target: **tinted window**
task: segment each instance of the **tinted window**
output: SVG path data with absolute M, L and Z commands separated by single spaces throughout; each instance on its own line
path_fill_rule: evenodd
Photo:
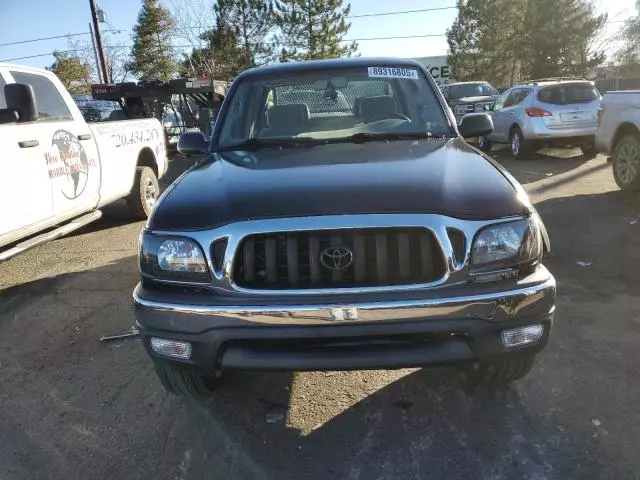
M 557 85 L 545 88 L 539 91 L 537 98 L 542 102 L 552 104 L 560 105 L 580 103 L 588 103 L 600 97 L 599 92 L 592 84 L 581 84 Z
M 521 90 L 522 89 L 513 89 L 509 94 L 504 102 L 504 107 L 509 107 L 517 104 L 519 101 Z
M 453 85 L 449 87 L 449 99 L 458 99 L 467 97 L 482 96 L 493 96 L 498 95 L 497 90 L 491 85 L 484 83 L 479 83 L 477 84 L 471 84 Z
M 34 93 L 40 120 L 44 121 L 57 120 L 71 120 L 72 116 L 62 97 L 52 82 L 45 77 L 39 75 L 21 72 L 10 71 L 16 83 L 28 84 L 32 86 Z
M 1 75 L 0 76 L 0 109 L 4 109 L 7 108 L 5 95 L 4 92 L 4 87 L 6 83 L 5 82 Z
M 502 94 L 500 98 L 496 101 L 494 106 L 494 110 L 498 110 L 504 107 L 507 99 L 511 93 L 511 92 L 512 91 L 508 90 Z

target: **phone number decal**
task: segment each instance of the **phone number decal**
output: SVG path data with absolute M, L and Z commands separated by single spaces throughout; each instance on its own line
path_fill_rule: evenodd
M 400 68 L 392 67 L 368 67 L 368 76 L 371 77 L 394 78 L 411 79 L 418 80 L 418 71 L 415 69 Z

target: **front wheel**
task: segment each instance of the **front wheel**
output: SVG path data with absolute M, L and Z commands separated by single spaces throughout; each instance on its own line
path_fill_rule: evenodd
M 219 386 L 221 382 L 221 378 L 205 376 L 180 367 L 170 362 L 157 359 L 153 359 L 154 366 L 158 377 L 165 390 L 175 395 L 184 396 L 188 396 L 196 398 L 203 398 L 210 397 Z
M 623 137 L 615 146 L 613 160 L 613 171 L 615 180 L 618 186 L 623 190 L 633 192 L 640 192 L 640 141 L 638 135 L 628 134 Z
M 129 209 L 133 217 L 137 219 L 145 219 L 150 215 L 160 194 L 160 190 L 157 178 L 154 172 L 150 167 L 143 166 L 136 168 L 134 183 L 133 187 L 127 199 Z
M 588 160 L 595 158 L 599 153 L 599 151 L 595 145 L 596 144 L 590 144 L 588 145 L 584 145 L 580 147 L 583 154 L 583 157 Z
M 480 150 L 484 152 L 490 152 L 492 148 L 492 142 L 487 139 L 486 137 L 482 136 L 476 138 L 476 147 Z
M 464 369 L 463 371 L 470 386 L 496 386 L 506 384 L 524 377 L 529 373 L 533 365 L 535 358 L 535 354 L 530 354 L 503 360 L 496 360 L 480 361 Z
M 521 159 L 529 153 L 530 149 L 529 143 L 525 140 L 523 135 L 520 129 L 516 127 L 511 131 L 510 136 L 510 141 L 511 153 L 514 159 Z

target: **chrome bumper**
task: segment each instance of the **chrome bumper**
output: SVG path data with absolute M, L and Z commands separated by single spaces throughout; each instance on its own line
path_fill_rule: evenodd
M 243 304 L 237 304 L 240 300 L 196 293 L 171 293 L 146 290 L 139 284 L 133 294 L 138 322 L 140 328 L 190 334 L 201 333 L 211 329 L 256 326 L 290 326 L 333 325 L 422 320 L 456 320 L 475 319 L 490 322 L 502 322 L 514 319 L 548 317 L 554 314 L 556 287 L 554 277 L 541 265 L 535 273 L 516 282 L 505 281 L 483 285 L 463 285 L 437 289 L 429 289 L 409 295 L 376 295 L 380 299 L 371 297 L 335 296 L 328 299 L 319 298 L 293 299 L 266 298 L 242 299 Z M 218 300 L 212 305 L 212 299 Z

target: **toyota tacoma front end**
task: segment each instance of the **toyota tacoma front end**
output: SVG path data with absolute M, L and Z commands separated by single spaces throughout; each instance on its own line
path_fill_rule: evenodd
M 550 245 L 545 227 L 520 185 L 500 166 L 465 143 L 461 135 L 476 136 L 491 130 L 491 120 L 486 114 L 468 115 L 458 128 L 433 80 L 418 62 L 394 59 L 346 59 L 285 64 L 250 70 L 237 77 L 224 103 L 210 143 L 192 132 L 181 137 L 179 148 L 186 153 L 203 152 L 203 158 L 164 193 L 141 235 L 140 265 L 141 281 L 134 293 L 138 327 L 164 387 L 176 394 L 208 395 L 229 370 L 330 370 L 396 368 L 437 365 L 458 365 L 473 382 L 506 382 L 524 376 L 547 341 L 553 321 L 555 305 L 555 280 L 541 262 Z

